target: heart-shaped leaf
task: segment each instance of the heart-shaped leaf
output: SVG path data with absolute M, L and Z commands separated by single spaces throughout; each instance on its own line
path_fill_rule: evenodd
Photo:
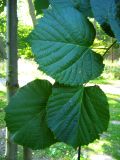
M 62 141 L 76 148 L 77 147 L 82 145 L 86 145 L 93 141 L 97 138 L 99 138 L 100 133 L 101 133 L 107 129 L 109 120 L 109 108 L 106 96 L 98 86 L 85 87 L 81 86 L 75 87 L 69 87 L 56 85 L 53 87 L 52 94 L 48 100 L 47 109 L 47 119 L 48 125 L 54 133 L 58 140 Z
M 97 77 L 102 73 L 104 65 L 103 64 L 103 60 L 101 56 L 95 53 L 89 48 L 93 43 L 95 36 L 95 31 L 93 26 L 80 12 L 75 9 L 70 7 L 66 8 L 56 9 L 52 10 L 48 10 L 45 14 L 45 15 L 38 23 L 38 24 L 35 29 L 31 34 L 31 38 L 30 38 L 32 49 L 33 52 L 36 58 L 37 63 L 39 64 L 39 68 L 46 73 L 51 76 L 55 79 L 60 83 L 75 85 L 82 84 L 88 81 Z
M 35 80 L 18 90 L 18 91 L 15 95 L 11 100 L 6 109 L 6 114 L 5 121 L 6 119 L 7 126 L 12 135 L 13 140 L 17 143 L 21 145 L 29 147 L 33 149 L 41 149 L 49 146 L 55 142 L 54 136 L 48 127 L 46 121 L 46 105 L 48 98 L 51 93 L 51 85 L 49 82 L 40 80 Z

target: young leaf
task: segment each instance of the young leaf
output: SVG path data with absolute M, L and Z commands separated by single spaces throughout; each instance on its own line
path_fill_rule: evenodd
M 108 35 L 112 36 L 116 35 L 115 36 L 118 40 L 119 43 L 120 41 L 120 13 L 119 15 L 120 11 L 120 1 L 112 0 L 104 0 L 104 2 L 103 4 L 103 0 L 91 0 L 91 4 L 94 15 L 96 19 L 100 24 L 104 30 Z
M 69 7 L 63 9 L 62 7 L 59 11 L 59 9 L 49 10 L 45 13 L 44 17 L 38 22 L 38 24 L 33 32 L 32 31 L 30 42 L 31 40 L 31 44 L 32 50 L 36 58 L 37 63 L 39 64 L 39 68 L 46 73 L 51 76 L 55 79 L 60 83 L 75 85 L 82 84 L 89 81 L 91 79 L 93 79 L 97 77 L 102 73 L 104 65 L 103 64 L 103 60 L 101 56 L 95 53 L 89 48 L 92 44 L 94 40 L 95 36 L 95 30 L 93 26 L 80 12 L 73 8 Z
M 106 96 L 98 86 L 84 87 L 82 86 L 74 87 L 58 86 L 58 85 L 53 87 L 52 94 L 49 99 L 48 101 L 47 108 L 47 119 L 48 125 L 54 133 L 58 140 L 62 141 L 76 148 L 76 147 L 84 145 L 88 145 L 89 143 L 94 141 L 97 138 L 99 138 L 99 136 L 102 132 L 107 130 L 109 119 L 109 108 Z
M 21 145 L 29 147 L 33 149 L 41 149 L 49 146 L 55 142 L 54 136 L 48 127 L 46 121 L 46 105 L 48 98 L 51 93 L 51 85 L 48 81 L 36 80 L 29 83 L 25 86 L 20 89 L 19 90 L 13 97 L 5 110 L 6 112 L 6 116 L 5 118 L 8 129 L 12 134 L 12 137 L 15 142 Z

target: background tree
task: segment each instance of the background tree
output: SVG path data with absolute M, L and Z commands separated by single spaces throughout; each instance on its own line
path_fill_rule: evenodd
M 36 18 L 34 5 L 32 1 L 33 0 L 27 0 L 28 2 L 29 7 L 29 11 L 32 21 L 34 27 L 36 24 Z

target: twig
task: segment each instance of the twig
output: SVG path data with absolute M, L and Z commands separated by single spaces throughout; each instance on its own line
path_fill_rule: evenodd
M 116 44 L 117 40 L 115 40 L 107 49 L 103 55 L 103 58 L 111 48 Z
M 102 48 L 95 47 L 97 48 L 91 48 L 94 49 L 103 49 L 104 50 L 108 48 L 103 47 L 105 48 L 100 47 Z
M 79 145 L 78 150 L 78 160 L 80 160 L 81 154 L 81 147 Z

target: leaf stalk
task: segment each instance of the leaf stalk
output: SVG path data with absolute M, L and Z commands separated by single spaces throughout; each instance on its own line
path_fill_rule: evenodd
M 115 40 L 107 49 L 103 55 L 103 58 L 111 48 L 116 44 L 117 40 Z
M 78 149 L 78 160 L 80 160 L 81 154 L 81 146 L 79 146 Z

